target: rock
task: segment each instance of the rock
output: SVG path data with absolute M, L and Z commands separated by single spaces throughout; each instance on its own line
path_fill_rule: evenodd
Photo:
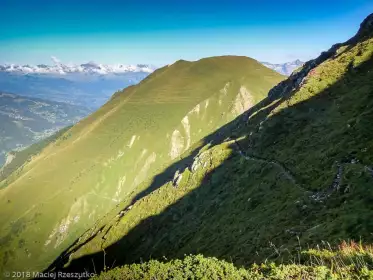
M 295 236 L 297 236 L 301 233 L 293 229 L 288 229 L 284 231 L 286 232 L 285 233 Z
M 124 216 L 125 212 L 126 211 L 121 210 L 123 211 L 120 211 L 118 215 L 119 217 L 120 218 Z
M 182 174 L 177 174 L 179 175 L 175 178 L 174 179 L 172 183 L 174 187 L 177 187 L 179 184 L 182 178 Z
M 198 170 L 200 166 L 201 162 L 200 164 L 200 156 L 196 156 L 194 159 L 194 160 L 191 167 L 191 171 L 194 172 Z
M 180 174 L 179 170 L 177 170 L 174 175 L 173 180 L 175 180 L 179 175 Z
M 177 170 L 174 175 L 172 182 L 173 186 L 176 187 L 178 186 L 182 177 L 182 175 L 179 170 Z
M 207 161 L 209 158 L 209 152 L 207 151 L 205 151 L 199 155 L 195 156 L 193 163 L 191 167 L 191 171 L 193 172 L 197 171 L 200 167 L 202 164 L 204 168 L 207 166 Z
M 184 150 L 184 138 L 180 131 L 179 130 L 175 130 L 172 134 L 171 139 L 171 146 L 169 154 L 172 160 L 173 159 L 177 158 Z
M 192 172 L 193 172 L 197 171 L 200 166 L 198 159 L 196 159 L 193 163 L 191 167 Z

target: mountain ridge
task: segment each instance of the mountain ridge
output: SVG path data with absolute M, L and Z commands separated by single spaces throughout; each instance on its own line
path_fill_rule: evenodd
M 63 75 L 67 76 L 75 74 L 96 75 L 121 75 L 121 74 L 137 72 L 151 73 L 159 67 L 147 64 L 128 65 L 122 64 L 104 64 L 91 61 L 86 63 L 76 64 L 64 64 L 58 61 L 53 65 L 39 64 L 35 65 L 25 64 L 26 65 L 16 64 L 4 64 L 0 65 L 0 72 L 4 72 L 23 75 L 31 74 L 46 75 Z M 260 62 L 265 66 L 280 73 L 281 74 L 289 76 L 296 69 L 304 64 L 301 60 L 297 59 L 293 61 L 284 63 L 280 63 Z M 181 59 L 175 62 L 196 62 Z
M 188 63 L 178 62 L 170 66 L 158 69 L 135 86 L 130 87 L 118 92 L 101 108 L 71 128 L 20 169 L 1 182 L 0 203 L 4 206 L 1 213 L 9 213 L 0 217 L 3 249 L 0 253 L 6 260 L 5 267 L 10 268 L 25 265 L 40 270 L 44 267 L 69 245 L 99 217 L 116 206 L 122 197 L 126 197 L 135 187 L 145 181 L 151 180 L 157 170 L 165 168 L 170 162 L 177 161 L 181 154 L 194 145 L 204 136 L 240 114 L 264 97 L 272 87 L 285 77 L 265 67 L 255 60 L 244 57 L 222 57 L 210 58 Z M 23 191 L 32 192 L 33 196 L 27 197 L 16 195 Z M 16 250 L 12 246 L 18 242 L 24 244 Z M 65 166 L 63 174 L 59 171 L 61 166 Z

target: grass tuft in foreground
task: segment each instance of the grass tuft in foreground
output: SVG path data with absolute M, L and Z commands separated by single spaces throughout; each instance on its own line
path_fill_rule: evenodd
M 163 261 L 153 260 L 144 263 L 127 265 L 104 272 L 93 279 L 155 279 L 159 280 L 168 279 L 233 279 L 237 280 L 244 279 L 270 279 L 274 280 L 287 279 L 313 279 L 317 280 L 352 279 L 373 279 L 373 247 L 364 245 L 352 241 L 348 243 L 344 241 L 335 251 L 329 245 L 323 249 L 317 248 L 302 252 L 302 256 L 307 259 L 304 263 L 282 264 L 278 265 L 274 263 L 265 263 L 260 265 L 254 264 L 248 268 L 239 268 L 228 262 L 212 257 L 205 257 L 202 255 L 186 255 L 183 259 L 167 260 L 166 257 Z

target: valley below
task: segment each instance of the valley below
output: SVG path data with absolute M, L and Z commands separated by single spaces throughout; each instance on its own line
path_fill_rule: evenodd
M 27 97 L 8 93 L 0 92 L 0 120 L 1 124 L 0 133 L 0 166 L 11 161 L 14 156 L 14 153 L 7 154 L 13 151 L 19 151 L 34 143 L 42 140 L 52 135 L 62 128 L 76 123 L 83 118 L 90 114 L 91 110 L 82 106 L 77 106 L 35 98 Z

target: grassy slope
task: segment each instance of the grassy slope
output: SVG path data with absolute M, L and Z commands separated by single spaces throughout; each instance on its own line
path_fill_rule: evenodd
M 244 110 L 261 99 L 271 87 L 283 79 L 282 76 L 266 68 L 254 60 L 244 57 L 215 57 L 194 62 L 180 61 L 156 71 L 139 84 L 114 95 L 110 101 L 96 112 L 73 127 L 24 166 L 20 172 L 13 173 L 2 186 L 0 193 L 1 214 L 0 218 L 1 270 L 42 269 L 96 220 L 111 209 L 145 179 L 151 178 L 156 171 L 167 165 L 201 138 L 228 122 Z
M 169 259 L 182 258 L 184 254 L 201 254 L 231 261 L 237 265 L 246 265 L 271 259 L 278 261 L 291 261 L 298 257 L 299 247 L 313 246 L 327 239 L 334 245 L 344 239 L 352 239 L 372 242 L 373 223 L 371 219 L 373 191 L 373 136 L 370 123 L 373 117 L 373 26 L 366 30 L 367 21 L 356 37 L 344 44 L 337 45 L 317 59 L 306 64 L 303 69 L 273 90 L 268 98 L 246 114 L 208 137 L 198 146 L 193 147 L 180 162 L 174 164 L 175 168 L 183 171 L 183 177 L 177 188 L 173 187 L 172 182 L 165 179 L 152 193 L 133 203 L 130 199 L 123 201 L 118 210 L 114 210 L 82 238 L 60 261 L 55 263 L 57 267 L 70 258 L 69 270 L 86 269 L 100 271 L 104 265 L 111 267 L 151 259 L 161 259 L 164 255 Z M 221 135 L 237 139 L 221 142 Z M 198 169 L 194 171 L 193 158 L 195 163 L 200 161 Z M 140 186 L 145 189 L 151 182 Z M 126 210 L 118 215 L 121 208 Z

